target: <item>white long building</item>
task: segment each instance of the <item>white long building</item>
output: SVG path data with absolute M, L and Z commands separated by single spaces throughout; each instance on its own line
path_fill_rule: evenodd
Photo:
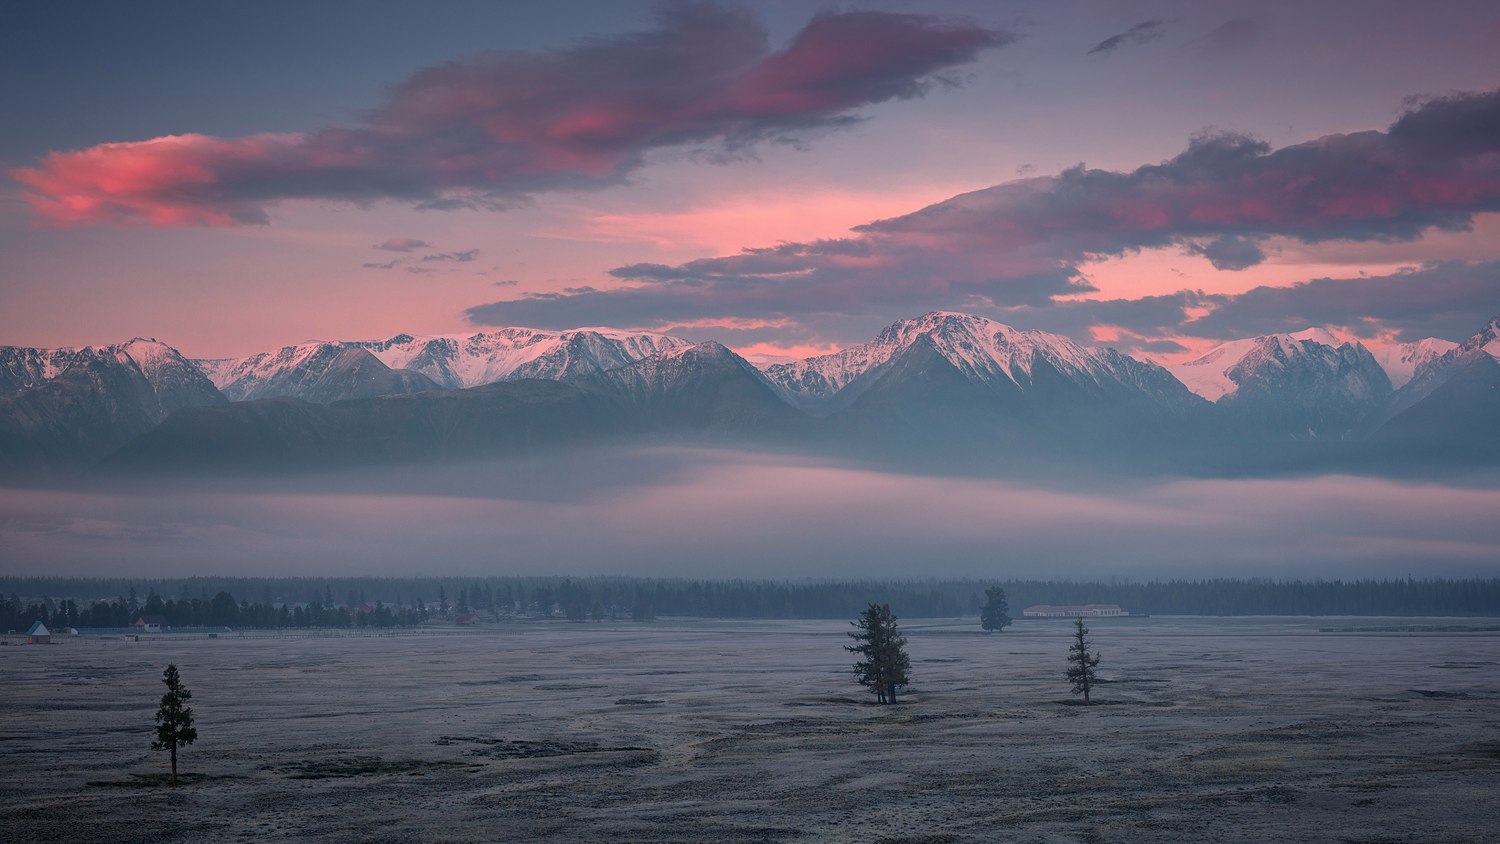
M 1069 606 L 1036 605 L 1025 608 L 1022 612 L 1023 617 L 1030 618 L 1055 618 L 1127 616 L 1129 613 L 1117 605 L 1094 604 Z

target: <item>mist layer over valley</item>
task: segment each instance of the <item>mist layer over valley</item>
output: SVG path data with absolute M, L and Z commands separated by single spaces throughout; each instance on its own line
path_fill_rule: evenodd
M 0 535 L 17 572 L 93 575 L 279 574 L 548 573 L 779 577 L 953 575 L 1024 577 L 1312 576 L 1488 575 L 1500 550 L 1500 489 L 1334 475 L 1255 479 L 1129 478 L 1060 473 L 1046 480 L 921 474 L 775 452 L 672 447 L 621 447 L 547 453 L 526 459 L 254 479 L 120 480 L 81 487 L 0 491 Z

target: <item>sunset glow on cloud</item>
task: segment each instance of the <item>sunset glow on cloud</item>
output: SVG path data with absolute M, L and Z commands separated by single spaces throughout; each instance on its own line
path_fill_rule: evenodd
M 751 16 L 707 3 L 665 7 L 658 30 L 587 41 L 571 49 L 541 53 L 494 53 L 427 68 L 394 87 L 388 100 L 358 124 L 287 135 L 264 134 L 235 139 L 182 135 L 47 154 L 37 165 L 11 171 L 37 216 L 47 224 L 138 223 L 155 226 L 226 226 L 269 223 L 268 203 L 301 199 L 362 203 L 394 199 L 434 207 L 505 205 L 538 190 L 610 186 L 641 165 L 647 150 L 684 144 L 715 144 L 734 151 L 768 140 L 849 124 L 860 106 L 920 95 L 931 75 L 972 60 L 979 51 L 1011 40 L 1005 33 L 916 15 L 863 12 L 816 17 L 783 51 L 769 52 L 766 33 Z

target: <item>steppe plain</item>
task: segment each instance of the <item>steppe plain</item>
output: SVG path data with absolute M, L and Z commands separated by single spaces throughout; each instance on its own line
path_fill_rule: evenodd
M 0 839 L 17 842 L 468 841 L 776 842 L 1189 841 L 1478 842 L 1500 837 L 1500 635 L 1491 619 L 1148 618 L 1092 621 L 1103 679 L 1094 707 L 1077 706 L 1062 678 L 1070 624 L 1024 620 L 1000 635 L 980 635 L 974 621 L 907 620 L 914 683 L 897 706 L 879 707 L 850 678 L 845 622 L 693 621 L 501 624 L 473 631 L 303 637 L 164 635 L 132 641 L 79 635 L 50 646 L 0 647 Z M 161 669 L 176 662 L 193 695 L 200 739 L 182 752 L 183 784 L 165 785 L 166 754 L 149 751 Z M 1413 633 L 1411 626 L 1474 628 Z

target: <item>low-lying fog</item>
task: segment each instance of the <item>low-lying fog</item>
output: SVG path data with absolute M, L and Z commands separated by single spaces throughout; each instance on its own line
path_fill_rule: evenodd
M 485 464 L 245 482 L 144 482 L 66 489 L 0 489 L 0 542 L 3 571 L 18 574 L 182 576 L 196 574 L 597 574 L 724 576 L 867 576 L 1162 577 L 1493 575 L 1500 550 L 1500 489 L 1402 482 L 1364 477 L 1026 481 L 903 474 L 775 454 L 675 448 L 603 451 Z

